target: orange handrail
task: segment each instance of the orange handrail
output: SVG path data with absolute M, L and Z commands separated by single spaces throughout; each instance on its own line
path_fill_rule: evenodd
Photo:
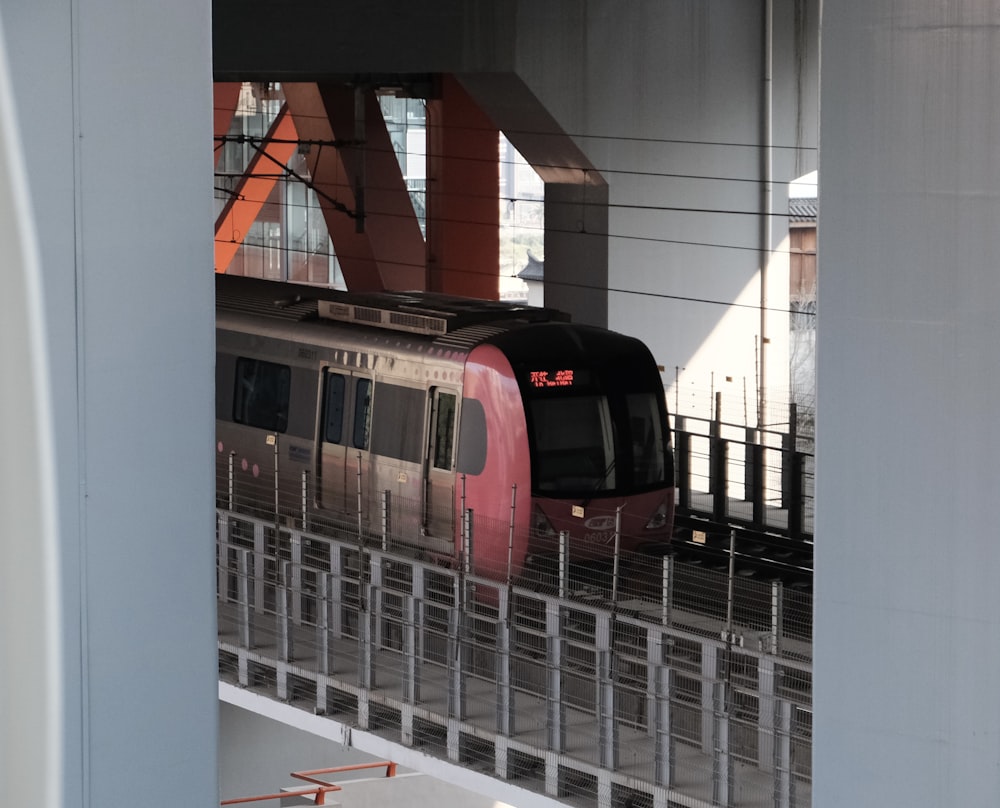
M 386 767 L 386 777 L 393 777 L 396 773 L 396 763 L 389 761 L 376 762 L 357 764 L 350 764 L 342 766 L 321 769 L 292 772 L 289 776 L 320 785 L 332 785 L 326 781 L 317 779 L 316 775 Z
M 314 795 L 316 799 L 315 805 L 325 805 L 325 794 L 328 792 L 341 790 L 340 786 L 332 785 L 325 785 L 293 791 L 289 791 L 281 793 L 229 799 L 220 802 L 220 806 L 224 806 L 276 799 L 284 799 L 289 797 L 293 797 Z
M 380 761 L 369 763 L 355 764 L 311 770 L 291 772 L 289 776 L 314 784 L 314 787 L 274 794 L 229 799 L 220 802 L 220 806 L 232 805 L 283 798 L 314 795 L 316 805 L 325 805 L 325 795 L 329 792 L 342 790 L 342 786 L 319 779 L 315 775 L 339 773 L 350 771 L 386 767 L 386 777 L 393 777 L 396 773 L 396 763 L 389 761 Z

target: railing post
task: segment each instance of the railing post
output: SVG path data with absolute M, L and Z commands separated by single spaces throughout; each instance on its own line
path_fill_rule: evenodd
M 597 680 L 596 684 L 599 755 L 600 767 L 612 771 L 617 770 L 619 750 L 618 724 L 614 711 L 615 700 L 616 662 L 613 646 L 614 622 L 612 616 L 598 615 L 595 633 L 597 660 Z
M 255 606 L 259 605 L 263 608 L 265 604 L 264 594 L 266 586 L 265 573 L 266 542 L 265 537 L 265 527 L 263 522 L 255 520 L 252 524 L 254 533 L 254 554 L 253 558 L 254 582 L 253 602 Z M 276 548 L 279 538 L 277 534 L 275 540 Z
M 421 671 L 420 656 L 421 652 L 420 639 L 422 635 L 423 615 L 422 600 L 410 594 L 407 598 L 407 623 L 405 627 L 404 666 L 404 701 L 412 706 L 418 704 L 421 698 Z
M 727 808 L 732 805 L 733 791 L 733 762 L 730 749 L 730 720 L 728 704 L 729 684 L 723 681 L 716 681 L 712 683 L 713 699 L 713 804 Z
M 757 763 L 761 771 L 771 771 L 775 763 L 775 732 L 777 675 L 775 660 L 774 656 L 761 656 L 758 661 L 758 677 L 757 694 L 758 700 L 757 737 Z
M 368 554 L 369 578 L 367 605 L 371 613 L 373 651 L 382 648 L 384 640 L 383 633 L 383 622 L 382 618 L 384 597 L 383 566 L 386 562 L 384 557 Z
M 782 499 L 781 506 L 786 509 L 790 508 L 789 499 L 789 493 L 793 486 L 794 471 L 792 465 L 792 460 L 797 452 L 797 406 L 794 402 L 789 407 L 789 430 L 782 437 Z
M 679 415 L 675 415 L 675 447 L 677 471 L 676 478 L 676 484 L 678 488 L 678 507 L 683 510 L 691 510 L 691 445 L 690 434 L 686 428 L 686 417 Z
M 721 522 L 725 520 L 728 508 L 727 474 L 728 452 L 728 445 L 721 435 L 721 393 L 716 393 L 716 409 L 715 416 L 711 424 L 710 449 L 710 482 L 709 486 L 712 497 L 712 511 L 714 520 Z
M 306 532 L 309 530 L 308 507 L 309 502 L 308 491 L 308 470 L 303 470 L 301 474 L 301 526 L 303 531 Z
M 449 705 L 448 712 L 449 717 L 461 721 L 465 721 L 466 711 L 466 694 L 464 668 L 464 646 L 462 632 L 463 615 L 460 607 L 449 611 L 448 638 L 448 701 Z M 457 602 L 462 603 L 461 599 L 456 597 Z
M 473 559 L 473 548 L 474 516 L 472 508 L 464 511 L 463 525 L 462 556 L 460 570 L 463 576 L 471 574 L 474 570 Z M 464 589 L 464 578 L 460 583 Z
M 496 729 L 499 734 L 508 737 L 512 735 L 514 730 L 514 696 L 511 678 L 511 617 L 512 611 L 510 600 L 512 593 L 509 589 L 498 589 L 499 599 L 499 612 L 500 618 L 497 625 L 497 642 Z
M 513 581 L 512 563 L 515 526 L 516 506 L 517 484 L 513 483 L 511 490 L 511 499 L 508 542 L 507 563 L 507 582 L 508 594 L 509 596 Z M 508 599 L 508 606 L 510 604 Z
M 216 593 L 218 601 L 225 602 L 229 600 L 230 551 L 229 542 L 230 529 L 228 512 L 216 510 Z
M 317 576 L 317 615 L 316 622 L 317 656 L 318 673 L 322 675 L 328 675 L 332 672 L 330 664 L 330 573 L 322 573 Z M 321 690 L 325 692 L 325 688 L 317 684 L 317 692 Z
M 560 606 L 557 602 L 546 601 L 546 651 L 547 655 L 546 678 L 546 705 L 547 749 L 560 754 L 565 750 L 566 740 L 566 711 L 562 691 L 562 647 Z
M 357 522 L 358 540 L 360 546 L 363 542 L 363 519 L 362 515 L 363 505 L 362 464 L 362 454 L 358 451 L 357 456 L 356 495 L 357 495 Z
M 279 442 L 277 433 L 266 435 L 266 444 L 273 446 L 273 472 L 274 494 L 274 515 L 276 535 L 280 533 L 280 510 L 279 487 Z
M 711 754 L 713 748 L 715 695 L 712 688 L 712 683 L 718 679 L 719 669 L 719 648 L 715 643 L 703 642 L 701 646 L 701 708 L 700 713 L 702 721 L 701 732 L 701 751 L 706 754 Z
M 380 595 L 375 585 L 369 585 L 367 596 L 363 598 L 360 606 L 358 618 L 359 653 L 359 687 L 363 690 L 367 691 L 375 688 L 375 672 L 374 655 L 376 611 L 372 603 Z M 364 585 L 359 583 L 359 590 L 364 591 Z
M 569 589 L 569 532 L 564 530 L 559 532 L 558 563 L 558 598 L 562 600 L 568 597 Z
M 766 525 L 765 498 L 765 449 L 763 432 L 753 429 L 747 429 L 748 445 L 747 461 L 750 466 L 749 474 L 750 492 L 752 503 L 752 519 L 755 525 L 762 527 Z
M 238 571 L 239 633 L 241 647 L 247 650 L 251 650 L 255 644 L 253 612 L 254 601 L 253 596 L 254 589 L 251 585 L 250 579 L 251 569 L 251 551 L 241 547 L 238 551 Z
M 462 632 L 464 603 L 464 579 L 461 575 L 455 578 L 456 591 L 454 595 L 456 607 L 448 611 L 448 645 L 447 654 L 448 695 L 447 712 L 448 718 L 446 743 L 448 760 L 457 761 L 461 758 L 460 727 L 466 716 L 466 689 L 464 665 L 464 648 Z
M 774 808 L 794 808 L 796 803 L 795 782 L 793 767 L 792 737 L 794 724 L 792 703 L 786 700 L 776 700 L 775 707 L 774 773 Z
M 292 615 L 291 603 L 293 592 L 291 584 L 292 580 L 292 562 L 283 560 L 280 564 L 280 574 L 276 602 L 279 655 L 279 660 L 283 662 L 291 661 L 293 657 Z
M 330 617 L 329 626 L 332 638 L 339 640 L 343 638 L 343 569 L 341 553 L 335 548 L 331 549 L 331 568 L 328 577 L 328 594 L 330 601 Z
M 783 585 L 781 581 L 773 581 L 771 587 L 771 640 L 768 652 L 776 656 L 780 655 L 782 646 L 783 626 Z
M 788 505 L 788 534 L 791 539 L 800 539 L 805 531 L 804 518 L 804 483 L 803 474 L 804 466 L 802 453 L 794 451 L 791 456 L 791 481 Z
M 674 560 L 672 556 L 664 555 L 662 559 L 661 596 L 661 622 L 663 626 L 670 626 L 672 621 L 672 608 L 674 581 Z
M 612 589 L 611 596 L 612 610 L 617 610 L 619 587 L 620 553 L 621 535 L 621 514 L 623 505 L 619 504 L 616 509 L 614 528 L 613 560 L 612 577 Z
M 302 595 L 303 591 L 302 580 L 302 536 L 293 532 L 290 536 L 290 553 L 291 557 L 289 585 L 288 584 L 290 605 L 289 615 L 293 625 L 301 625 L 302 617 Z
M 652 695 L 655 721 L 653 722 L 654 732 L 654 776 L 656 785 L 669 788 L 672 784 L 675 761 L 675 751 L 671 731 L 671 670 L 663 664 L 657 664 L 652 667 L 653 674 L 652 681 L 653 688 Z
M 381 492 L 381 527 L 382 549 L 386 553 L 389 548 L 390 522 L 391 491 L 387 489 Z

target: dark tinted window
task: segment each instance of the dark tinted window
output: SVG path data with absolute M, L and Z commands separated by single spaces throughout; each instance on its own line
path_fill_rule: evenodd
M 595 492 L 614 489 L 616 485 L 615 441 L 607 399 L 603 396 L 543 397 L 530 402 L 530 412 L 533 426 L 536 484 L 538 490 L 556 492 Z
M 433 464 L 435 468 L 446 470 L 452 470 L 453 444 L 454 440 L 456 404 L 457 398 L 454 394 L 438 391 L 436 395 L 436 404 L 433 442 Z
M 370 379 L 359 378 L 356 383 L 355 394 L 355 407 L 352 440 L 352 446 L 356 448 L 367 449 L 369 444 L 369 436 L 371 423 L 372 383 Z
M 346 381 L 344 376 L 326 371 L 324 383 L 324 402 L 323 439 L 327 442 L 338 444 L 342 443 Z
M 423 432 L 426 394 L 424 390 L 383 383 L 376 387 L 372 421 L 372 450 L 375 454 L 418 463 L 422 458 Z
M 261 360 L 239 357 L 236 363 L 233 415 L 234 422 L 277 432 L 283 432 L 287 429 L 291 372 L 288 366 Z
M 629 432 L 635 485 L 642 486 L 665 482 L 666 478 L 665 443 L 660 414 L 660 405 L 654 393 L 632 393 L 625 396 L 629 420 Z
M 482 473 L 485 467 L 487 447 L 487 430 L 485 412 L 482 402 L 476 399 L 463 398 L 459 432 L 458 456 L 457 467 L 458 472 L 463 474 L 478 475 Z

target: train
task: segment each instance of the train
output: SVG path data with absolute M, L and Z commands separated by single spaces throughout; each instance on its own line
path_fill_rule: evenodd
M 670 544 L 675 504 L 674 464 L 663 384 L 650 350 L 639 340 L 610 330 L 576 323 L 555 309 L 421 292 L 360 293 L 219 274 L 216 280 L 216 369 L 217 497 L 220 506 L 255 511 L 309 530 L 353 531 L 364 542 L 387 536 L 424 558 L 496 580 L 516 580 L 535 561 L 556 556 L 561 546 L 573 561 L 600 561 L 620 552 L 660 549 Z

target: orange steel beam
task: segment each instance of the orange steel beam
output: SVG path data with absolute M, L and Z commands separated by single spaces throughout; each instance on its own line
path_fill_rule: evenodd
M 302 140 L 311 142 L 307 163 L 346 284 L 350 290 L 371 291 L 384 289 L 417 290 L 426 288 L 425 248 L 419 225 L 374 92 L 370 90 L 364 92 L 358 116 L 354 89 L 340 84 L 284 83 L 282 87 Z M 361 139 L 360 143 L 338 147 L 332 145 L 333 141 L 348 142 Z M 343 207 L 364 216 L 360 219 L 343 214 Z
M 428 289 L 438 292 L 494 300 L 499 297 L 499 130 L 452 75 L 444 75 L 441 84 L 441 98 L 427 103 L 427 181 Z
M 242 86 L 240 82 L 216 82 L 213 86 L 214 128 L 216 163 L 222 147 L 220 139 L 228 133 L 236 109 L 238 104 L 240 91 Z
M 287 106 L 283 106 L 271 126 L 255 156 L 251 161 L 238 186 L 218 217 L 215 230 L 215 272 L 224 273 L 239 249 L 247 233 L 263 207 L 281 172 L 280 166 L 285 166 L 297 147 L 297 132 Z

